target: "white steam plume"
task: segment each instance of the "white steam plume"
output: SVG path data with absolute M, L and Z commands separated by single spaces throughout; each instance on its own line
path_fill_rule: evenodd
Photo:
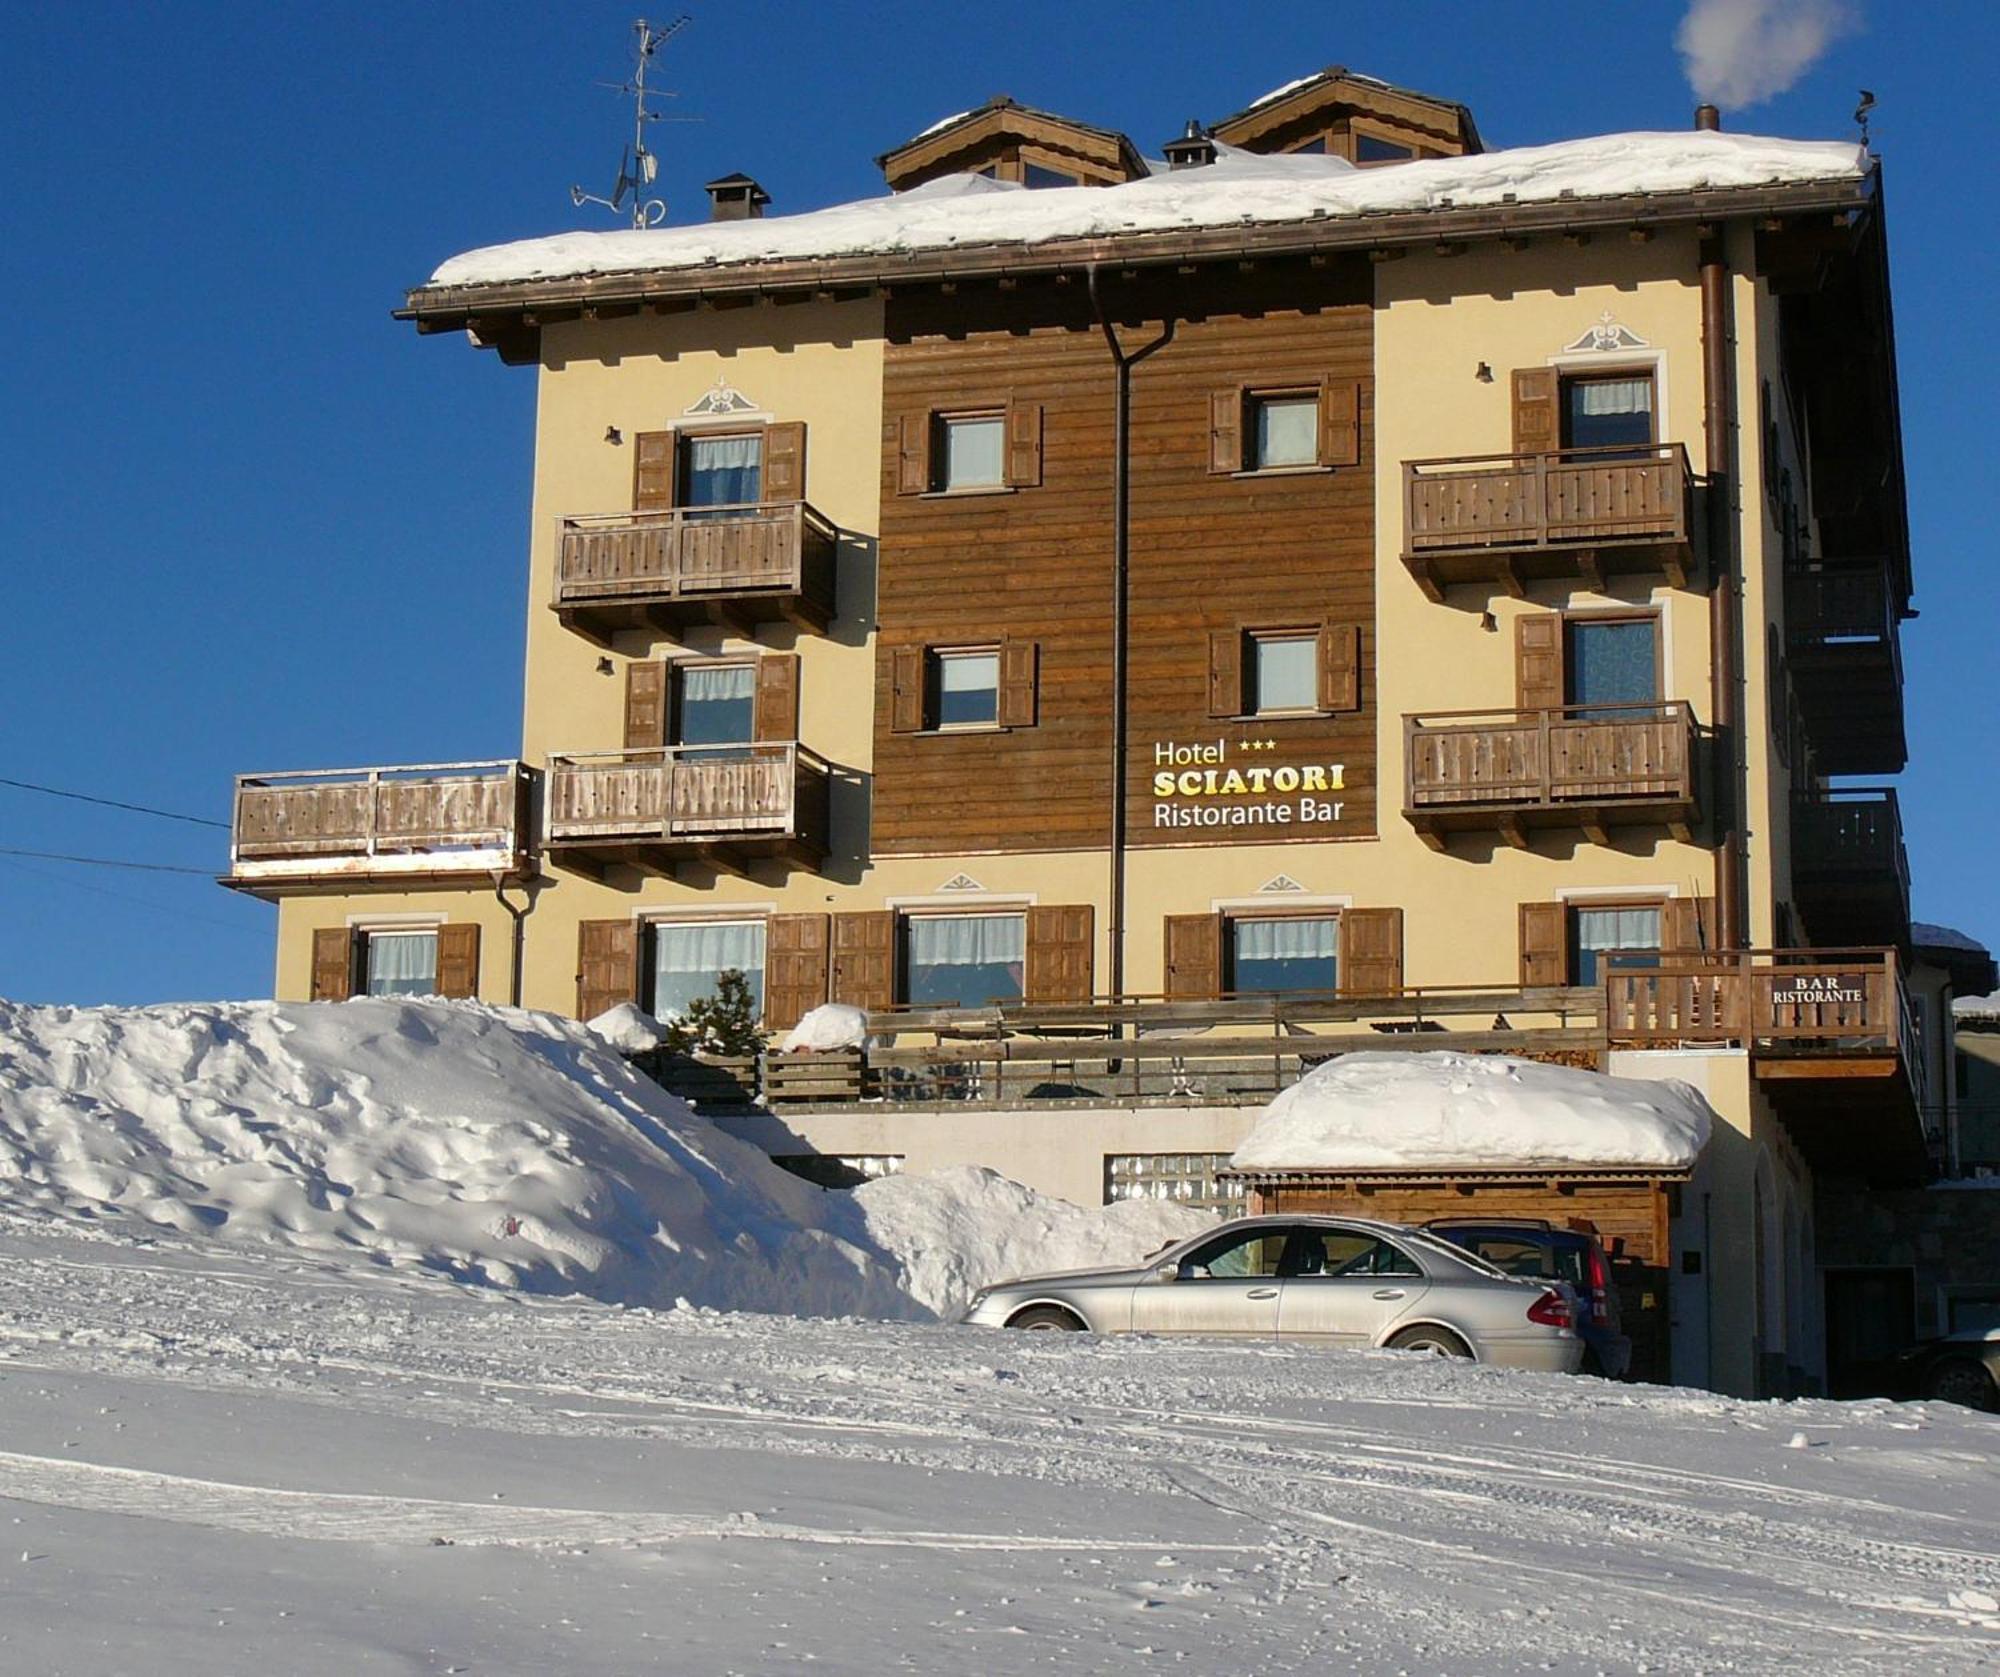
M 1692 0 L 1676 37 L 1691 86 L 1699 98 L 1733 109 L 1751 105 L 1786 91 L 1816 62 L 1833 42 L 1859 27 L 1859 8 L 1849 0 Z

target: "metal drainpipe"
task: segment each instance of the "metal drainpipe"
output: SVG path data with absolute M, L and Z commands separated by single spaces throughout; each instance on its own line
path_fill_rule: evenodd
M 1704 435 L 1708 483 L 1707 528 L 1711 568 L 1711 711 L 1718 752 L 1712 790 L 1717 837 L 1715 872 L 1717 911 L 1716 947 L 1737 950 L 1746 945 L 1742 822 L 1745 804 L 1745 761 L 1739 705 L 1741 611 L 1737 562 L 1729 277 L 1724 228 L 1720 224 L 1701 238 L 1699 267 L 1705 400 Z M 1695 128 L 1711 131 L 1720 129 L 1719 111 L 1704 103 L 1695 110 Z
M 1113 528 L 1114 570 L 1112 610 L 1112 779 L 1109 882 L 1109 990 L 1114 999 L 1124 995 L 1128 732 L 1129 482 L 1129 416 L 1131 369 L 1172 341 L 1177 323 L 1169 315 L 1159 336 L 1135 353 L 1126 354 L 1102 303 L 1097 262 L 1086 266 L 1087 291 L 1094 316 L 1104 335 L 1114 364 L 1114 495 Z
M 511 882 L 507 875 L 496 875 L 494 880 L 496 899 L 512 919 L 509 1001 L 511 1006 L 518 1008 L 522 1005 L 525 938 L 525 922 L 535 903 L 535 888 L 532 882 L 523 881 L 522 886 L 526 900 L 523 906 L 517 908 L 507 900 L 506 889 Z

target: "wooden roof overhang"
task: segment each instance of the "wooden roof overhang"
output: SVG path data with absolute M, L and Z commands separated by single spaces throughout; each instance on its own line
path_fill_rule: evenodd
M 1264 150 L 1274 138 L 1281 146 L 1291 132 L 1334 106 L 1375 117 L 1429 139 L 1453 153 L 1470 154 L 1484 150 L 1470 109 L 1461 103 L 1399 87 L 1335 66 L 1303 81 L 1297 86 L 1213 123 L 1209 132 L 1222 143 L 1250 150 Z
M 1425 244 L 1455 256 L 1475 242 L 1582 236 L 1620 227 L 1641 238 L 1668 228 L 1701 227 L 1740 217 L 1775 223 L 1818 216 L 1848 217 L 1872 207 L 1877 176 L 1874 171 L 1857 179 L 1775 185 L 1336 216 L 1317 214 L 1292 221 L 1164 230 L 918 250 L 702 264 L 532 280 L 415 288 L 393 317 L 413 321 L 422 334 L 465 330 L 479 346 L 495 348 L 509 365 L 536 361 L 543 324 L 753 303 L 855 298 L 971 281 L 1009 284 L 1032 278 L 1071 278 L 1099 265 L 1136 271 L 1205 263 L 1321 258 L 1341 252 L 1386 259 Z
M 1126 135 L 1000 98 L 983 105 L 876 157 L 892 190 L 901 191 L 941 175 L 976 168 L 1002 145 L 1025 144 L 1066 158 L 1085 168 L 1092 177 L 1126 182 L 1146 176 L 1148 167 Z

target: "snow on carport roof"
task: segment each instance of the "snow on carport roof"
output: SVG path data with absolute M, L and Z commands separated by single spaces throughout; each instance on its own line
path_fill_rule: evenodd
M 1470 1170 L 1533 1166 L 1683 1171 L 1692 1167 L 1708 1140 L 1715 1115 L 1703 1096 L 1688 1083 L 1621 1078 L 1507 1057 L 1440 1052 L 1360 1052 L 1321 1065 L 1272 1101 L 1231 1160 L 1233 1169 L 1248 1171 L 1427 1169 Z
M 427 283 L 432 288 L 496 285 L 612 274 L 961 248 L 1198 229 L 1682 192 L 1860 180 L 1869 166 L 1862 150 L 1852 142 L 1787 140 L 1709 131 L 1620 134 L 1365 170 L 1332 156 L 1254 154 L 1224 147 L 1216 163 L 1110 186 L 1037 190 L 978 177 L 948 176 L 906 192 L 789 216 L 646 230 L 574 232 L 478 249 L 445 261 Z

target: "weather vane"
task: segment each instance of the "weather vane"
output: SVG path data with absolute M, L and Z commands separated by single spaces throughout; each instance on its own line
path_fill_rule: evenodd
M 659 29 L 643 18 L 634 21 L 635 70 L 624 83 L 598 83 L 633 99 L 633 138 L 622 154 L 618 175 L 608 197 L 589 193 L 575 184 L 569 190 L 573 205 L 596 204 L 618 213 L 625 212 L 629 196 L 631 225 L 640 230 L 663 224 L 668 211 L 664 199 L 646 195 L 658 175 L 658 158 L 645 142 L 648 124 L 669 118 L 649 105 L 650 99 L 677 97 L 674 93 L 648 88 L 648 70 L 657 51 L 692 21 L 685 13 Z
M 1876 103 L 1876 96 L 1871 90 L 1860 89 L 1859 100 L 1853 117 L 1859 126 L 1861 144 L 1865 148 L 1870 144 L 1869 123 L 1869 116 Z

